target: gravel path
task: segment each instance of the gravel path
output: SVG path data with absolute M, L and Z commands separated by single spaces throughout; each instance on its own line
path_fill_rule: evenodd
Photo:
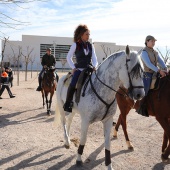
M 16 98 L 10 99 L 6 91 L 2 94 L 3 99 L 0 102 L 0 106 L 4 106 L 0 111 L 0 170 L 17 170 L 21 169 L 28 170 L 74 170 L 79 169 L 75 167 L 77 147 L 74 142 L 71 143 L 71 148 L 68 150 L 63 147 L 64 141 L 62 127 L 54 127 L 53 124 L 56 96 L 54 96 L 52 106 L 52 116 L 48 117 L 46 114 L 46 109 L 42 108 L 42 101 L 41 94 L 35 91 L 37 84 L 36 73 L 33 74 L 33 78 L 28 78 L 27 82 L 24 81 L 24 73 L 20 73 L 20 86 L 16 86 L 16 76 L 14 80 L 14 86 L 11 91 L 16 94 Z M 170 165 L 162 163 L 160 158 L 161 152 L 162 137 L 163 131 L 154 118 L 146 118 L 138 115 L 133 111 L 131 111 L 128 117 L 128 128 L 129 136 L 133 143 L 135 150 L 130 152 L 127 148 L 122 130 L 122 128 L 120 128 L 117 139 L 112 139 L 111 143 L 112 165 L 115 170 L 170 170 Z M 83 156 L 84 166 L 80 170 L 105 170 L 106 168 L 104 162 L 104 148 L 103 143 L 104 139 L 103 134 L 102 123 L 98 122 L 90 126 L 88 133 L 88 137 Z M 79 115 L 76 115 L 73 120 L 71 131 L 71 137 L 72 141 L 77 141 L 80 135 L 80 119 Z M 119 109 L 114 118 L 115 122 L 119 114 Z

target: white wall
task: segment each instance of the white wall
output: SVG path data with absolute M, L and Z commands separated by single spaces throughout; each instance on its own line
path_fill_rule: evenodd
M 42 68 L 40 58 L 40 44 L 55 44 L 53 43 L 60 45 L 72 45 L 73 41 L 73 38 L 67 37 L 60 37 L 40 36 L 26 35 L 22 35 L 22 41 L 9 41 L 6 45 L 4 56 L 4 61 L 9 61 L 8 58 L 10 55 L 12 58 L 13 54 L 13 51 L 12 53 L 11 47 L 14 49 L 16 57 L 18 54 L 18 46 L 21 46 L 23 55 L 27 55 L 27 49 L 28 45 L 30 50 L 33 48 L 34 49 L 32 53 L 31 52 L 31 56 L 35 56 L 35 61 L 33 65 L 33 70 L 41 70 Z M 106 56 L 101 46 L 103 45 L 107 52 L 107 55 L 109 55 L 119 50 L 125 50 L 125 46 L 117 45 L 115 43 L 101 42 L 94 42 L 93 44 L 95 48 L 96 53 L 98 60 L 99 63 L 101 63 Z M 137 51 L 141 49 L 143 47 L 138 47 L 133 46 L 129 48 Z M 56 66 L 58 68 L 62 68 L 62 65 L 60 61 L 57 61 Z M 25 69 L 24 56 L 22 56 L 22 69 Z M 69 66 L 67 62 L 65 65 L 65 68 L 69 68 Z M 30 70 L 31 68 L 30 62 L 27 69 Z M 2 48 L 4 42 L 2 40 Z M 92 42 L 91 38 L 90 41 Z M 106 50 L 109 49 L 108 51 Z

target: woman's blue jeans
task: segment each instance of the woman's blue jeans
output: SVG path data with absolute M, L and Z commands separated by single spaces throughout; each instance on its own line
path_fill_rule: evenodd
M 149 90 L 151 85 L 152 79 L 152 77 L 153 73 L 144 72 L 143 82 L 144 84 L 145 96 L 147 96 Z

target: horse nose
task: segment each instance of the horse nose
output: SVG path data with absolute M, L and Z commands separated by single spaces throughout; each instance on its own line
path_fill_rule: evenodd
M 140 99 L 141 95 L 139 94 L 137 94 L 136 97 L 138 99 Z

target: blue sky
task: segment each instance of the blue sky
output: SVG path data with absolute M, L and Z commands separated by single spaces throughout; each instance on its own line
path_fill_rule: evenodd
M 35 2 L 23 4 L 18 4 L 22 7 L 19 7 L 13 4 L 0 4 L 0 11 L 7 15 L 24 22 L 28 22 L 30 24 L 23 26 L 17 26 L 15 27 L 21 30 L 16 30 L 8 28 L 1 28 L 0 31 L 4 32 L 5 34 L 9 35 L 11 40 L 21 40 L 21 34 L 36 35 L 68 37 L 72 37 L 75 27 L 79 24 L 87 24 L 91 32 L 91 38 L 95 41 L 110 42 L 114 42 L 117 44 L 124 45 L 128 44 L 130 45 L 143 46 L 145 37 L 150 34 L 155 36 L 158 41 L 156 42 L 157 46 L 170 46 L 170 9 L 169 11 L 170 4 L 170 0 L 92 0 L 51 0 L 44 2 Z M 1 32 L 0 34 L 0 38 L 4 36 Z M 2 21 L 5 18 L 0 18 Z M 8 20 L 4 21 L 13 22 Z

